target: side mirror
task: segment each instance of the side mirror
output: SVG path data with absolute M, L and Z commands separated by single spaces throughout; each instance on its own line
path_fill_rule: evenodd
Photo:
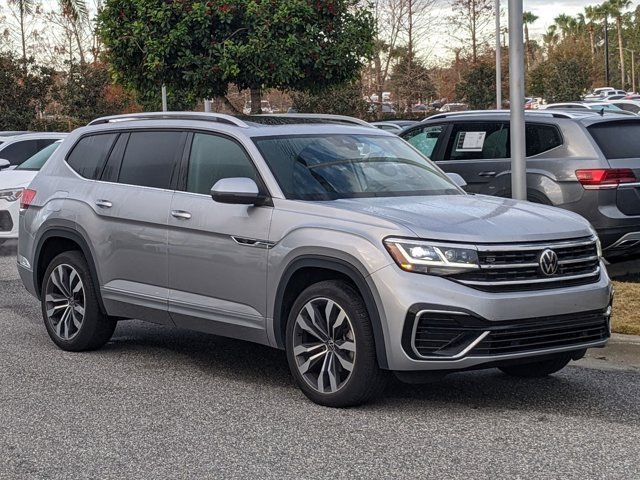
M 11 165 L 9 161 L 5 159 L 0 159 L 0 170 L 10 167 Z
M 462 176 L 456 173 L 447 173 L 446 175 L 448 176 L 450 180 L 454 182 L 458 187 L 462 188 L 468 185 L 467 184 L 467 183 Z
M 211 189 L 211 196 L 215 202 L 229 204 L 252 205 L 259 206 L 264 204 L 267 198 L 264 194 L 261 193 L 255 181 L 249 178 L 239 177 L 234 178 L 225 178 L 218 181 Z

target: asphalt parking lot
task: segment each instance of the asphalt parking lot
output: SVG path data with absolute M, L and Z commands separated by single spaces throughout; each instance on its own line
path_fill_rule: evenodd
M 493 478 L 594 478 L 623 479 L 638 478 L 640 467 L 640 369 L 586 361 L 543 380 L 515 380 L 494 371 L 458 374 L 431 385 L 413 386 L 393 383 L 382 400 L 362 408 L 336 411 L 311 404 L 292 383 L 283 353 L 257 345 L 131 321 L 120 323 L 111 342 L 99 352 L 76 354 L 61 352 L 50 341 L 41 322 L 39 303 L 24 292 L 15 268 L 15 245 L 0 247 L 0 479 L 161 478 Z

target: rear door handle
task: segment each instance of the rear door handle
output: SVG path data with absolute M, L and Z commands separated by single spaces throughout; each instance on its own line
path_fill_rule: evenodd
M 173 210 L 172 212 L 171 210 L 171 215 L 175 218 L 183 220 L 188 220 L 192 217 L 191 213 L 185 211 L 179 210 Z
M 478 176 L 483 177 L 494 177 L 498 174 L 494 171 L 484 171 L 479 173 L 478 172 Z
M 99 207 L 105 209 L 107 209 L 112 208 L 113 204 L 110 201 L 106 200 L 96 200 L 95 204 Z

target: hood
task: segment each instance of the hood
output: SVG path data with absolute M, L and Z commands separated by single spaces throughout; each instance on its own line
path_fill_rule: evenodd
M 341 209 L 363 213 L 392 221 L 409 229 L 419 238 L 434 240 L 479 243 L 501 243 L 543 241 L 565 239 L 592 235 L 592 231 L 588 222 L 578 215 L 558 208 L 503 198 L 480 195 L 452 195 L 444 196 L 345 199 L 332 202 L 332 206 Z
M 30 184 L 37 174 L 37 171 L 27 170 L 4 170 L 0 172 L 0 190 L 15 188 L 26 188 Z

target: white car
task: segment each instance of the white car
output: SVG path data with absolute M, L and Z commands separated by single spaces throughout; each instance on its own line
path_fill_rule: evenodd
M 0 137 L 0 170 L 5 169 L 15 168 L 50 144 L 65 137 L 66 133 L 58 133 L 44 132 L 42 133 L 30 133 L 10 136 Z M 5 160 L 8 162 L 1 162 Z
M 563 103 L 556 103 L 547 105 L 543 108 L 546 110 L 582 110 L 586 111 L 590 110 L 595 111 L 604 111 L 608 113 L 612 113 L 624 115 L 635 115 L 632 113 L 622 109 L 610 102 L 565 102 Z
M 609 103 L 621 109 L 635 114 L 640 115 L 640 100 L 633 100 L 621 99 L 619 100 L 610 100 Z
M 61 140 L 58 140 L 43 149 L 14 169 L 9 169 L 0 171 L 0 245 L 10 239 L 18 238 L 18 219 L 20 204 L 20 198 L 24 189 L 29 185 L 38 172 L 61 143 Z

